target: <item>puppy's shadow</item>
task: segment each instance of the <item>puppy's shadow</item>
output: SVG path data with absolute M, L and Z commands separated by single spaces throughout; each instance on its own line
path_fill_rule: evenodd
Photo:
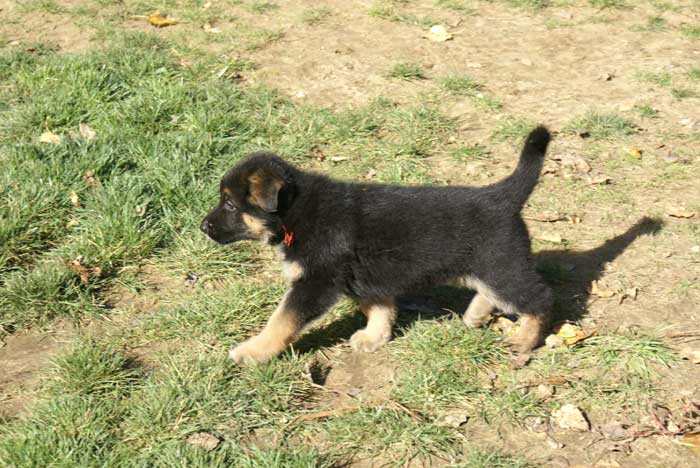
M 659 219 L 644 217 L 632 226 L 624 233 L 608 240 L 598 247 L 585 251 L 553 250 L 540 251 L 534 255 L 538 270 L 555 293 L 554 322 L 566 320 L 577 320 L 585 315 L 591 283 L 601 277 L 606 264 L 619 256 L 634 240 L 643 235 L 656 234 L 664 224 Z M 399 310 L 395 330 L 395 336 L 401 336 L 415 321 L 434 319 L 455 313 L 462 315 L 474 295 L 473 291 L 453 287 L 443 286 L 431 290 L 425 293 L 401 297 L 397 300 Z M 301 352 L 307 352 L 345 342 L 357 330 L 365 326 L 365 317 L 358 311 L 331 323 L 325 327 L 316 329 L 304 335 L 294 346 Z

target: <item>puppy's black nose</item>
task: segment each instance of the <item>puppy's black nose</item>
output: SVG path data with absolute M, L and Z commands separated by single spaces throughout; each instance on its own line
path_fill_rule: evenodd
M 200 226 L 201 231 L 205 233 L 205 234 L 209 234 L 211 227 L 211 225 L 208 219 L 204 219 Z

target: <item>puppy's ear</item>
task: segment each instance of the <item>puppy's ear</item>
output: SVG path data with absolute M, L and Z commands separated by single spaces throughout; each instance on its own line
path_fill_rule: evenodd
M 249 195 L 248 199 L 250 203 L 256 205 L 267 212 L 273 212 L 277 211 L 278 203 L 278 195 L 280 190 L 283 186 L 284 182 L 282 178 L 276 175 L 271 174 L 265 171 L 257 171 L 248 177 L 249 187 Z

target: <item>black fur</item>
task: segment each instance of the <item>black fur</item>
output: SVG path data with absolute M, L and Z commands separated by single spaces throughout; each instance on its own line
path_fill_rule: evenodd
M 303 275 L 292 283 L 287 302 L 303 324 L 319 316 L 343 294 L 368 301 L 396 296 L 465 276 L 477 280 L 497 296 L 495 304 L 514 312 L 535 315 L 545 326 L 550 318 L 551 293 L 536 272 L 531 257 L 529 235 L 519 212 L 537 183 L 550 135 L 546 128 L 538 127 L 528 136 L 515 171 L 500 182 L 484 187 L 450 186 L 403 186 L 341 182 L 320 175 L 299 170 L 272 153 L 252 153 L 225 174 L 221 182 L 221 198 L 218 206 L 209 213 L 202 223 L 202 229 L 217 242 L 226 243 L 258 237 L 242 221 L 243 213 L 262 221 L 266 234 L 261 236 L 271 244 L 281 246 L 287 261 L 298 262 L 303 268 Z M 252 176 L 261 183 L 276 182 L 279 187 L 275 211 L 266 210 L 252 199 L 250 181 Z M 285 230 L 293 236 L 290 246 L 284 244 Z

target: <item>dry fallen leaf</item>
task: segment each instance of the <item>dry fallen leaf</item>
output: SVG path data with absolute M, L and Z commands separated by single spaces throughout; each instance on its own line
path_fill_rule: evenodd
M 80 124 L 79 125 L 79 130 L 80 134 L 85 140 L 89 142 L 94 140 L 96 137 L 96 133 L 89 125 L 82 123 Z
M 562 221 L 567 218 L 560 213 L 554 212 L 545 212 L 541 213 L 528 216 L 523 216 L 524 219 L 537 221 L 542 222 L 553 222 Z
M 565 404 L 560 408 L 552 412 L 551 418 L 553 423 L 561 429 L 568 429 L 578 431 L 589 431 L 590 427 L 589 423 L 582 411 L 574 405 L 570 404 Z
M 594 331 L 585 331 L 573 323 L 565 322 L 554 327 L 553 331 L 555 335 L 561 337 L 566 345 L 572 345 L 593 335 Z
M 423 37 L 435 42 L 444 42 L 448 40 L 453 39 L 453 35 L 447 31 L 443 25 L 433 25 L 427 33 L 423 35 Z
M 39 140 L 42 143 L 44 143 L 56 145 L 60 144 L 62 140 L 61 136 L 51 131 L 47 130 L 40 135 Z
M 92 169 L 87 171 L 83 174 L 83 180 L 87 186 L 93 188 L 99 185 L 98 181 L 95 177 L 95 171 L 96 170 Z
M 205 23 L 203 27 L 204 31 L 208 33 L 214 34 L 218 34 L 222 32 L 220 28 L 216 27 L 214 27 L 209 23 Z
M 607 176 L 601 175 L 597 175 L 599 176 L 590 177 L 590 176 L 585 178 L 586 183 L 588 186 L 597 185 L 606 185 L 610 184 L 613 180 L 613 179 Z
M 83 283 L 87 283 L 89 278 L 89 270 L 83 265 L 84 255 L 80 255 L 70 262 L 69 266 L 70 266 L 72 270 L 79 274 L 80 278 Z
M 146 18 L 148 22 L 152 25 L 156 27 L 164 27 L 174 25 L 178 23 L 178 21 L 172 18 L 168 18 L 164 15 L 159 12 L 155 12 L 148 14 Z
M 499 316 L 491 323 L 490 328 L 491 330 L 506 336 L 511 336 L 515 334 L 519 329 L 519 325 L 515 322 L 503 316 Z
M 694 451 L 696 454 L 700 452 L 700 432 L 696 432 L 690 433 L 685 434 L 679 439 L 678 443 L 687 447 Z
M 688 360 L 695 364 L 700 364 L 700 350 L 697 350 L 689 348 L 684 348 L 680 350 L 679 355 L 682 359 Z
M 591 285 L 590 292 L 591 294 L 601 298 L 609 298 L 615 295 L 617 293 L 613 290 L 608 288 L 602 283 L 598 281 L 593 281 Z
M 642 151 L 638 148 L 634 146 L 633 146 L 629 148 L 628 153 L 632 158 L 639 159 L 642 157 Z
M 581 224 L 582 222 L 581 218 L 576 215 L 568 215 L 566 218 L 570 224 L 576 225 L 577 224 Z
M 448 414 L 438 420 L 437 423 L 438 426 L 445 427 L 458 428 L 468 422 L 469 416 L 465 413 L 451 413 L 453 414 Z
M 668 215 L 672 217 L 681 218 L 691 218 L 695 216 L 695 212 L 683 208 L 679 208 L 675 207 L 674 208 L 670 208 L 667 212 Z
M 210 451 L 214 449 L 218 446 L 220 442 L 219 438 L 211 434 L 204 432 L 197 432 L 192 434 L 187 437 L 186 442 L 191 445 L 200 447 L 205 450 Z
M 535 235 L 535 239 L 548 242 L 557 244 L 561 244 L 562 242 L 562 238 L 560 234 L 556 233 L 542 233 L 536 236 Z
M 77 193 L 73 191 L 73 192 L 70 193 L 70 201 L 72 206 L 76 207 L 80 207 L 81 205 L 79 198 Z
M 582 174 L 586 174 L 590 172 L 591 168 L 589 164 L 580 156 L 575 154 L 569 153 L 565 153 L 552 156 L 552 159 L 558 161 L 562 166 L 574 169 L 577 173 Z

